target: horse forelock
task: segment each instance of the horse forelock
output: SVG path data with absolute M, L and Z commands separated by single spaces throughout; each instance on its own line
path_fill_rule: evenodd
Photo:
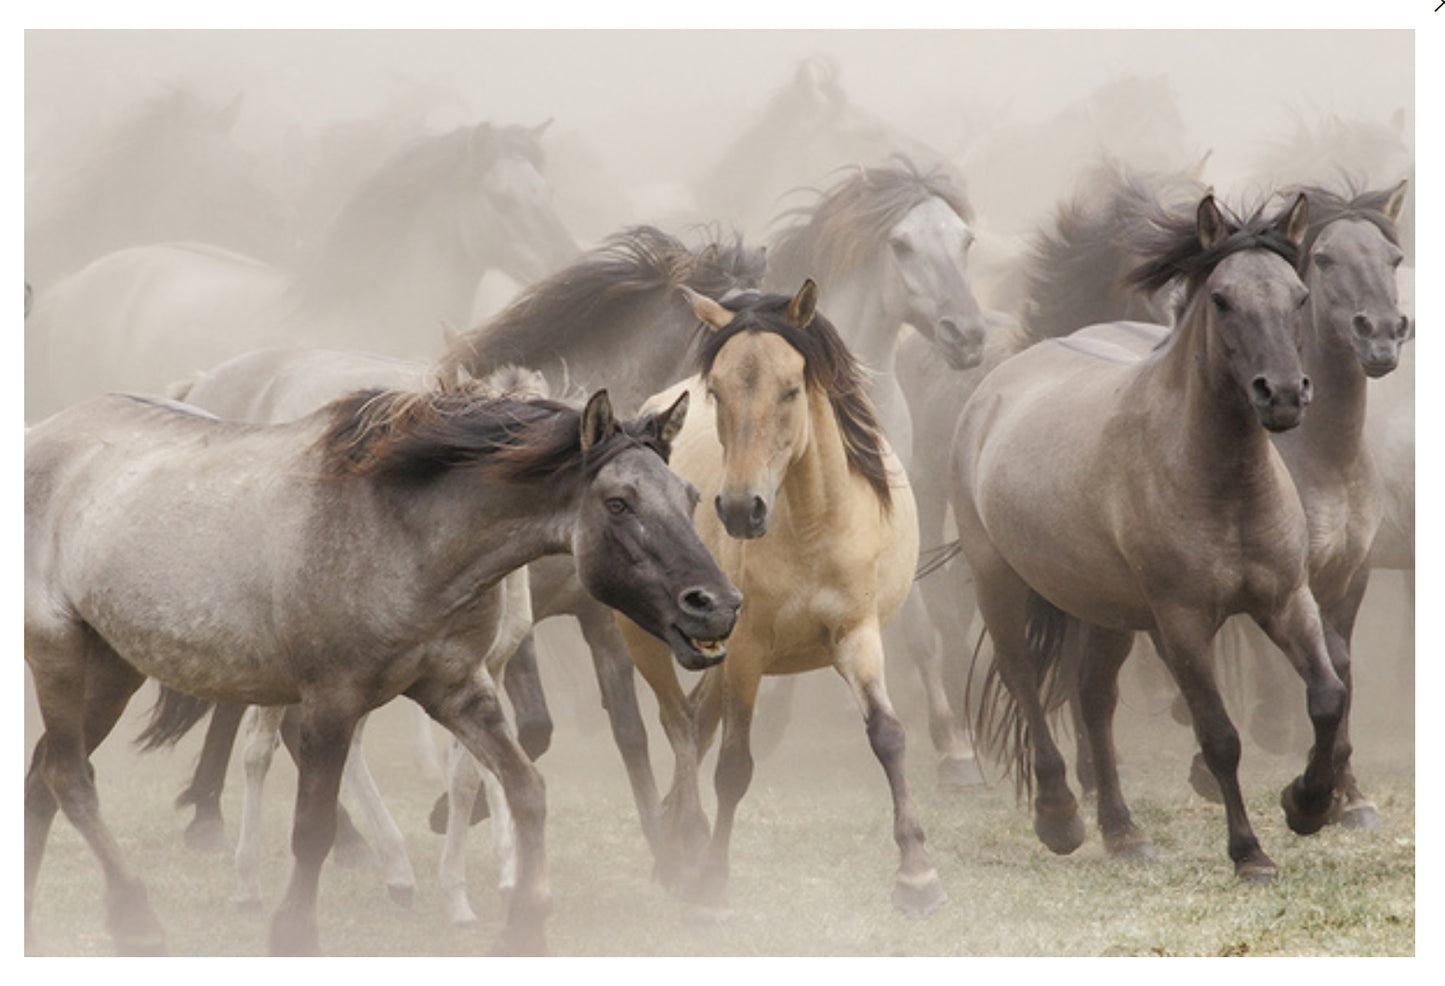
M 791 299 L 788 295 L 752 293 L 739 296 L 726 306 L 738 309 L 734 318 L 720 330 L 699 324 L 697 339 L 697 371 L 705 378 L 711 373 L 717 356 L 729 340 L 742 333 L 770 333 L 780 337 L 804 357 L 804 376 L 807 386 L 819 388 L 828 398 L 841 432 L 847 463 L 866 480 L 886 509 L 891 507 L 892 497 L 883 448 L 883 437 L 867 387 L 866 371 L 848 349 L 838 332 L 821 313 L 815 313 L 807 328 L 797 328 L 784 315 Z
M 1195 214 L 1161 210 L 1148 218 L 1148 226 L 1140 241 L 1140 252 L 1151 258 L 1136 267 L 1125 278 L 1126 285 L 1154 292 L 1180 280 L 1186 285 L 1176 304 L 1182 309 L 1218 264 L 1226 258 L 1242 251 L 1259 249 L 1277 254 L 1297 270 L 1300 259 L 1300 247 L 1286 236 L 1276 223 L 1276 217 L 1265 215 L 1263 205 L 1256 208 L 1244 219 L 1221 204 L 1220 209 L 1227 234 L 1210 247 L 1204 246 L 1199 237 Z
M 973 212 L 962 191 L 946 173 L 936 168 L 924 174 L 907 158 L 897 154 L 891 164 L 865 168 L 851 168 L 827 190 L 815 192 L 815 203 L 783 212 L 775 222 L 782 224 L 770 248 L 770 265 L 786 277 L 801 270 L 809 276 L 830 280 L 845 276 L 871 261 L 877 250 L 886 247 L 890 230 L 914 208 L 934 197 L 944 201 L 965 223 L 973 221 Z

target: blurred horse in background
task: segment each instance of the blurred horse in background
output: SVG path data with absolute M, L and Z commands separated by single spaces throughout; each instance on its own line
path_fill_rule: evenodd
M 331 225 L 325 240 L 288 270 L 207 244 L 171 243 L 125 248 L 38 292 L 27 327 L 27 417 L 32 420 L 85 397 L 112 389 L 161 394 L 167 385 L 246 350 L 275 345 L 327 345 L 407 356 L 431 354 L 444 327 L 469 326 L 476 290 L 484 272 L 496 268 L 520 283 L 530 283 L 573 259 L 579 250 L 552 208 L 541 149 L 532 129 L 481 124 L 413 142 L 363 185 Z

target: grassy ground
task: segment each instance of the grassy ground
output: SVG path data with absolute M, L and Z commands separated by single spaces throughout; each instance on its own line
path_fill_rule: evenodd
M 623 773 L 581 662 L 568 658 L 543 668 L 556 699 L 557 735 L 541 766 L 548 781 L 549 868 L 555 904 L 548 935 L 553 954 L 588 956 L 1222 956 L 1407 956 L 1415 953 L 1415 803 L 1413 727 L 1400 702 L 1362 689 L 1356 768 L 1385 823 L 1375 832 L 1328 830 L 1306 839 L 1289 832 L 1277 804 L 1278 791 L 1301 767 L 1303 754 L 1276 758 L 1247 743 L 1242 777 L 1255 830 L 1283 873 L 1274 886 L 1238 886 L 1226 855 L 1223 810 L 1193 795 L 1185 778 L 1193 743 L 1161 703 L 1134 699 L 1119 713 L 1126 794 L 1160 854 L 1151 864 L 1119 864 L 1106 859 L 1090 819 L 1091 839 L 1071 857 L 1054 857 L 1038 843 L 1008 781 L 961 793 L 938 790 L 926 736 L 909 697 L 911 672 L 894 670 L 895 692 L 910 725 L 909 773 L 934 861 L 951 900 L 926 921 L 905 919 L 888 901 L 896 858 L 886 783 L 835 675 L 813 675 L 779 749 L 759 763 L 734 836 L 730 919 L 703 922 L 650 881 L 650 864 Z M 392 905 L 376 871 L 328 866 L 323 873 L 320 915 L 323 949 L 331 955 L 473 955 L 486 953 L 503 917 L 486 828 L 471 832 L 471 895 L 482 927 L 462 930 L 444 924 L 435 873 L 442 841 L 425 824 L 437 787 L 411 764 L 410 706 L 398 704 L 375 714 L 366 742 L 373 770 L 407 839 L 420 886 L 410 911 Z M 123 727 L 95 757 L 105 815 L 147 885 L 176 955 L 263 955 L 267 914 L 239 913 L 231 904 L 231 861 L 182 849 L 178 838 L 187 816 L 170 807 L 199 745 L 191 736 L 175 752 L 140 756 L 127 744 L 150 695 L 143 691 Z M 54 826 L 35 905 L 36 955 L 107 955 L 97 866 L 74 830 L 62 818 Z M 288 827 L 296 773 L 279 757 L 268 784 L 263 885 L 274 904 L 288 872 Z M 240 777 L 234 767 L 223 803 L 233 837 L 239 817 Z M 664 781 L 671 763 L 649 707 L 654 763 Z

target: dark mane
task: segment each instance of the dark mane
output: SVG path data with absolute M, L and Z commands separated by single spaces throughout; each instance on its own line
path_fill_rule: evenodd
M 1290 199 L 1297 194 L 1305 194 L 1309 203 L 1309 225 L 1300 250 L 1302 268 L 1306 266 L 1315 241 L 1326 226 L 1335 221 L 1343 219 L 1359 219 L 1370 223 L 1378 228 L 1387 241 L 1397 247 L 1401 246 L 1400 233 L 1395 222 L 1384 213 L 1384 207 L 1394 192 L 1393 188 L 1362 191 L 1354 181 L 1346 180 L 1343 194 L 1315 185 L 1303 185 L 1291 186 L 1281 190 L 1281 194 Z
M 581 409 L 550 399 L 519 400 L 511 397 L 482 396 L 468 388 L 442 388 L 424 392 L 362 390 L 332 402 L 325 410 L 330 424 L 318 444 L 325 474 L 333 476 L 365 476 L 388 482 L 424 482 L 456 468 L 475 468 L 498 482 L 522 483 L 548 479 L 564 481 L 591 475 L 625 449 L 644 444 L 666 459 L 671 451 L 653 430 L 651 417 L 621 424 L 612 436 L 583 453 L 581 446 Z
M 532 285 L 491 321 L 456 340 L 441 359 L 442 367 L 462 365 L 476 372 L 503 361 L 535 366 L 546 357 L 575 345 L 580 330 L 601 333 L 614 326 L 627 327 L 628 317 L 651 298 L 686 308 L 686 303 L 677 298 L 677 287 L 682 284 L 710 297 L 724 297 L 738 289 L 755 289 L 761 280 L 764 261 L 760 250 L 746 248 L 737 235 L 729 240 L 714 232 L 704 245 L 692 251 L 679 240 L 652 226 L 638 226 L 619 231 L 579 261 Z
M 1285 236 L 1273 216 L 1264 216 L 1263 207 L 1255 208 L 1245 220 L 1229 209 L 1219 204 L 1228 234 L 1212 247 L 1206 249 L 1200 241 L 1195 213 L 1158 210 L 1149 216 L 1139 240 L 1140 254 L 1151 258 L 1132 270 L 1125 278 L 1126 286 L 1152 292 L 1159 291 L 1182 278 L 1186 287 L 1180 302 L 1193 295 L 1212 270 L 1226 257 L 1245 250 L 1262 249 L 1277 253 L 1293 267 L 1299 267 L 1300 248 Z
M 1109 159 L 1084 172 L 1071 198 L 1058 206 L 1050 223 L 1031 236 L 1021 271 L 1026 291 L 1025 330 L 1028 343 L 1065 335 L 1083 326 L 1129 318 L 1156 320 L 1157 314 L 1148 299 L 1138 298 L 1123 283 L 1129 271 L 1145 259 L 1139 252 L 1139 232 L 1156 212 L 1182 212 L 1198 202 L 1207 190 L 1191 175 L 1142 171 Z
M 743 332 L 768 332 L 779 336 L 804 356 L 806 385 L 820 387 L 828 397 L 842 434 L 847 461 L 869 484 L 886 510 L 891 507 L 891 494 L 883 453 L 882 434 L 867 390 L 864 372 L 830 322 L 819 312 L 805 329 L 798 329 L 783 316 L 791 297 L 786 295 L 749 293 L 724 303 L 737 314 L 724 328 L 715 330 L 705 325 L 699 326 L 697 370 L 705 377 L 710 373 L 718 354 L 727 341 Z
M 936 168 L 924 174 L 907 158 L 896 154 L 891 165 L 851 169 L 826 191 L 815 191 L 816 202 L 783 212 L 775 221 L 784 225 L 775 236 L 769 250 L 769 273 L 772 283 L 793 283 L 804 277 L 831 280 L 848 275 L 867 262 L 886 244 L 889 231 L 911 210 L 934 196 L 943 200 L 966 222 L 973 220 L 972 210 L 961 189 L 948 174 Z

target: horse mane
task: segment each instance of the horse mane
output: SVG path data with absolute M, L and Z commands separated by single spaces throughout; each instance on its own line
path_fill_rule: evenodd
M 622 230 L 575 263 L 531 285 L 491 321 L 454 340 L 440 360 L 442 367 L 462 365 L 477 373 L 500 359 L 532 365 L 575 344 L 580 331 L 601 335 L 611 327 L 627 327 L 631 315 L 650 300 L 661 300 L 685 309 L 686 303 L 677 299 L 677 287 L 682 284 L 710 297 L 723 297 L 734 291 L 755 289 L 761 281 L 764 263 L 761 250 L 746 248 L 737 234 L 727 239 L 714 229 L 702 246 L 692 250 L 676 238 L 652 226 L 642 225 Z
M 1188 173 L 1142 171 L 1108 158 L 1085 172 L 1070 199 L 1058 206 L 1050 223 L 1033 234 L 1027 247 L 1022 274 L 1026 288 L 1025 344 L 1064 335 L 1084 326 L 1132 316 L 1131 301 L 1124 279 L 1130 268 L 1142 260 L 1137 239 L 1153 213 L 1182 211 L 1198 202 L 1206 190 L 1198 180 Z
M 1315 185 L 1306 184 L 1289 186 L 1281 190 L 1281 194 L 1291 198 L 1296 194 L 1305 194 L 1309 203 L 1309 224 L 1300 251 L 1302 269 L 1308 266 L 1310 253 L 1317 238 L 1327 225 L 1340 219 L 1360 219 L 1377 227 L 1388 242 L 1397 247 L 1401 246 L 1400 233 L 1396 223 L 1383 210 L 1395 189 L 1362 190 L 1361 184 L 1357 179 L 1345 178 L 1343 193 Z
M 615 433 L 584 451 L 581 444 L 581 409 L 552 399 L 500 396 L 475 381 L 463 379 L 460 383 L 436 386 L 424 391 L 365 389 L 338 399 L 325 407 L 330 422 L 317 445 L 323 460 L 323 474 L 331 477 L 362 476 L 393 483 L 424 482 L 459 468 L 477 468 L 489 479 L 508 484 L 550 480 L 566 481 L 593 474 L 623 450 L 643 445 L 667 459 L 671 448 L 662 441 L 651 418 L 619 423 Z
M 892 499 L 883 450 L 883 438 L 867 388 L 865 372 L 830 322 L 820 313 L 815 313 L 807 328 L 797 328 L 783 316 L 791 298 L 782 294 L 763 294 L 752 292 L 728 301 L 724 306 L 737 313 L 721 330 L 702 324 L 698 330 L 697 370 L 705 377 L 711 372 L 716 357 L 728 340 L 743 332 L 768 332 L 779 336 L 805 357 L 804 372 L 806 385 L 820 387 L 828 398 L 840 428 L 847 463 L 867 481 L 885 509 L 891 508 Z
M 912 209 L 933 197 L 941 198 L 966 222 L 973 221 L 973 211 L 962 190 L 946 172 L 937 167 L 924 174 L 909 158 L 895 154 L 888 165 L 845 169 L 846 173 L 825 191 L 813 190 L 815 202 L 781 212 L 774 223 L 783 224 L 769 248 L 770 276 L 790 283 L 805 276 L 828 281 L 849 276 L 870 260 L 887 242 L 888 232 Z
M 1253 209 L 1245 219 L 1222 203 L 1218 205 L 1228 233 L 1208 249 L 1200 242 L 1196 213 L 1153 209 L 1139 235 L 1139 253 L 1148 258 L 1127 274 L 1123 282 L 1128 287 L 1155 293 L 1182 279 L 1186 288 L 1176 302 L 1181 306 L 1194 294 L 1212 270 L 1226 257 L 1245 250 L 1262 249 L 1275 253 L 1298 269 L 1301 249 L 1285 235 L 1272 216 L 1265 216 L 1263 204 Z

